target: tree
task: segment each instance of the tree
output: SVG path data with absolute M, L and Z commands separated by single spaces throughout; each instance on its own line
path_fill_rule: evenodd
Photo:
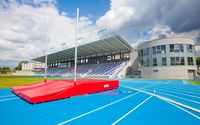
M 17 67 L 14 68 L 17 70 L 22 70 L 22 63 L 28 63 L 28 61 L 20 61 Z
M 5 67 L 1 68 L 0 66 L 0 74 L 6 74 L 11 72 L 11 69 L 9 67 Z
M 196 59 L 196 63 L 198 70 L 200 67 L 200 57 L 197 57 Z

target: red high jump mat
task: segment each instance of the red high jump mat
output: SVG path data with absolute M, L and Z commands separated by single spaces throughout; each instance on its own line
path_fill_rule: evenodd
M 73 80 L 50 80 L 46 82 L 41 82 L 27 85 L 11 87 L 12 91 L 17 95 L 23 99 L 29 102 L 34 104 L 37 103 L 50 101 L 55 100 L 72 97 L 72 96 L 76 96 L 81 95 L 88 94 L 105 91 L 115 89 L 119 87 L 119 81 L 117 80 L 92 80 L 78 79 L 75 85 Z

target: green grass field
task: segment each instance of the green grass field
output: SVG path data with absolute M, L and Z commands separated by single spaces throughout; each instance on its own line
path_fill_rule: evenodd
M 27 76 L 0 76 L 0 88 L 9 88 L 13 86 L 17 86 L 22 85 L 29 84 L 37 82 L 43 81 L 43 78 L 25 77 Z
M 29 76 L 31 77 L 25 76 L 0 76 L 0 88 L 9 88 L 13 86 L 17 86 L 22 85 L 34 83 L 38 82 L 43 81 L 43 78 L 39 78 L 33 77 Z M 188 80 L 189 82 L 195 85 L 200 85 L 200 82 L 192 80 Z M 56 79 L 54 78 L 47 78 L 50 79 Z
M 200 85 L 200 82 L 198 81 L 193 80 L 189 80 L 189 82 L 195 85 Z

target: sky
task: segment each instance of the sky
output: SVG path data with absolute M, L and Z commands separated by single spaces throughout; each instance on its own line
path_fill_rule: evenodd
M 200 0 L 122 0 L 0 0 L 0 67 L 6 66 L 15 67 L 22 60 L 28 60 L 45 54 L 46 50 L 50 53 L 54 52 L 74 46 L 75 39 L 76 19 L 76 7 L 80 8 L 79 31 L 79 44 L 81 44 L 94 41 L 102 37 L 105 37 L 109 35 L 119 35 L 134 47 L 143 42 L 154 39 L 170 37 L 189 37 L 195 40 L 195 42 L 200 44 Z M 98 30 L 107 29 L 106 31 L 98 34 Z M 49 41 L 47 45 L 47 37 Z

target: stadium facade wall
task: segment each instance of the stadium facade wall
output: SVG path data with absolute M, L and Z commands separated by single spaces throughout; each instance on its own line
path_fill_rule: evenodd
M 188 38 L 179 37 L 175 37 L 173 38 L 168 38 L 150 41 L 143 43 L 138 46 L 138 50 L 139 68 L 141 78 L 154 79 L 193 79 L 196 74 L 196 68 L 195 55 L 194 42 L 192 39 Z

